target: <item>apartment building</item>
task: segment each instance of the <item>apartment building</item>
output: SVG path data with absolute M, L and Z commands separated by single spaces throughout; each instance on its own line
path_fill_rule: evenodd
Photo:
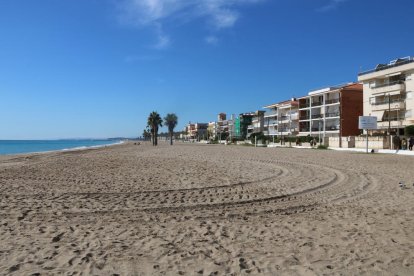
M 267 110 L 264 116 L 264 134 L 270 136 L 277 136 L 281 137 L 286 136 L 293 136 L 297 134 L 299 130 L 298 117 L 298 102 L 296 98 L 292 98 L 291 100 L 285 101 L 263 107 Z
M 299 136 L 318 136 L 324 139 L 324 137 L 332 137 L 355 136 L 360 134 L 358 127 L 358 118 L 363 115 L 363 94 L 362 85 L 357 83 L 351 83 L 347 84 L 310 91 L 307 96 L 302 97 L 298 99 L 299 105 Z
M 207 137 L 207 131 L 209 124 L 207 123 L 189 123 L 186 127 L 187 138 L 190 139 L 206 139 Z
M 374 69 L 358 74 L 358 80 L 363 83 L 363 112 L 365 116 L 377 116 L 378 132 L 392 134 L 396 134 L 403 135 L 405 126 L 414 125 L 414 58 L 409 57 L 394 60 L 386 64 L 378 64 Z
M 259 133 L 264 131 L 264 117 L 265 111 L 259 110 L 253 113 L 255 114 L 252 116 L 252 120 L 251 125 L 250 124 L 247 128 L 247 138 L 248 138 L 253 134 Z
M 239 114 L 239 116 L 234 118 L 234 130 L 233 137 L 239 139 L 246 139 L 248 134 L 248 129 L 250 125 L 252 125 L 253 118 L 256 114 L 253 112 L 249 112 L 247 113 L 243 113 Z
M 207 129 L 208 139 L 214 139 L 216 137 L 217 133 L 217 122 L 216 122 L 212 121 L 214 122 L 209 122 L 208 125 Z

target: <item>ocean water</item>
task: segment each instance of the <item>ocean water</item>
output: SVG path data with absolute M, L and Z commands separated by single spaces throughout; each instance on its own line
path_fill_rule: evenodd
M 120 143 L 120 140 L 100 140 L 87 139 L 83 140 L 0 140 L 0 155 L 20 154 L 24 153 L 43 152 L 60 150 L 77 149 L 100 146 L 109 145 L 113 144 Z

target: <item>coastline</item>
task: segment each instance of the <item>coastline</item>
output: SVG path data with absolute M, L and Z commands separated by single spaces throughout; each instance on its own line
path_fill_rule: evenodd
M 12 157 L 14 156 L 19 157 L 27 155 L 38 154 L 58 153 L 59 152 L 78 151 L 91 149 L 95 148 L 99 148 L 113 146 L 120 145 L 128 142 L 128 140 L 124 140 L 113 143 L 98 145 L 88 146 L 84 146 L 69 148 L 60 149 L 54 150 L 38 151 L 21 153 L 1 154 L 0 153 L 0 158 L 3 157 Z

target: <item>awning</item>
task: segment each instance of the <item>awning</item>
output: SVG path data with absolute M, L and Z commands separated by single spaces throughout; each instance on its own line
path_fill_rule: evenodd
M 371 112 L 370 116 L 375 116 L 377 117 L 377 121 L 382 121 L 383 119 L 383 118 L 385 111 L 375 111 Z
M 390 77 L 394 76 L 401 75 L 401 72 L 395 72 L 397 73 L 387 74 L 386 77 Z

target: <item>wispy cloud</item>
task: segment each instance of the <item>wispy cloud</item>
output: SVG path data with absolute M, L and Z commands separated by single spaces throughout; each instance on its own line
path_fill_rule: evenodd
M 349 0 L 329 0 L 327 4 L 317 9 L 317 11 L 322 12 L 327 12 L 338 8 L 338 6 L 347 1 Z
M 219 40 L 217 40 L 219 39 L 215 36 L 210 35 L 210 36 L 205 37 L 205 42 L 208 44 L 213 45 L 217 45 Z
M 163 26 L 167 20 L 170 23 L 175 21 L 188 22 L 202 17 L 210 27 L 217 31 L 224 28 L 232 28 L 240 18 L 240 14 L 238 8 L 243 5 L 259 3 L 267 0 L 119 0 L 118 3 L 120 21 L 125 24 L 142 27 L 150 27 L 154 28 L 157 38 L 157 42 L 154 47 L 158 49 L 163 49 L 169 46 L 171 41 L 168 35 L 163 32 Z

